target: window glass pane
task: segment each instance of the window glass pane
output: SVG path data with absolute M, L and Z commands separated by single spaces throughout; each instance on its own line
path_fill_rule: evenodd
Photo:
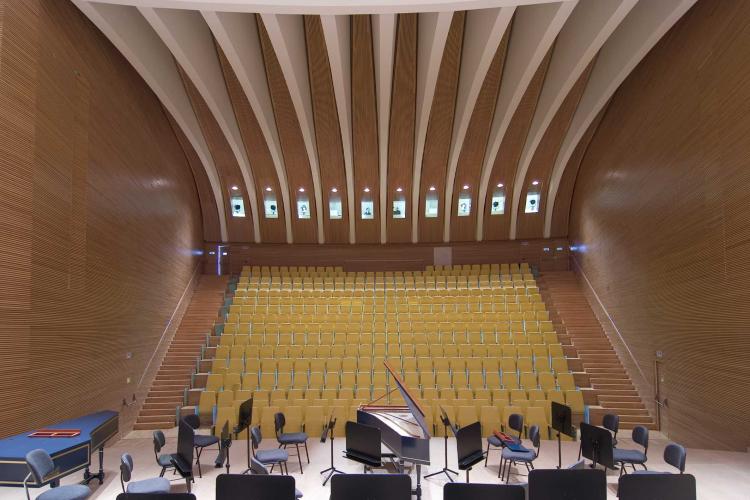
M 374 219 L 374 201 L 361 201 L 361 219 L 365 220 L 370 219 Z
M 465 216 L 469 216 L 471 211 L 471 197 L 463 195 L 459 195 L 458 202 L 457 211 L 457 215 L 460 217 Z
M 539 213 L 539 209 L 540 193 L 528 193 L 526 198 L 525 213 Z
M 425 204 L 425 217 L 430 218 L 434 218 L 438 217 L 438 200 L 435 196 L 435 198 L 430 198 L 426 199 Z
M 245 213 L 244 202 L 243 198 L 240 196 L 232 196 L 230 202 L 231 200 L 231 213 L 233 217 L 246 217 Z
M 329 215 L 330 219 L 342 219 L 342 203 L 340 199 L 335 199 L 331 198 L 329 201 Z
M 406 204 L 405 200 L 397 200 L 393 202 L 393 219 L 402 219 L 406 217 Z
M 504 214 L 505 199 L 505 195 L 499 194 L 501 195 L 493 195 L 491 202 L 491 215 L 500 215 Z

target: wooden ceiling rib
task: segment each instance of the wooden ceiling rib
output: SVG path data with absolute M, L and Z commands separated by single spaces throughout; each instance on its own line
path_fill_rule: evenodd
M 575 185 L 579 169 L 586 151 L 595 134 L 598 126 L 605 114 L 607 106 L 605 105 L 590 125 L 574 150 L 565 168 L 557 193 L 553 210 L 551 228 L 552 237 L 568 237 L 570 209 Z
M 450 241 L 475 241 L 477 217 L 478 180 L 480 176 L 499 90 L 512 22 L 506 28 L 484 80 L 473 111 L 459 157 L 454 180 L 453 194 L 450 209 Z M 459 197 L 467 194 L 471 197 L 471 215 L 459 217 L 457 211 Z M 464 185 L 468 185 L 468 189 L 463 189 Z
M 247 243 L 254 242 L 254 236 L 251 213 L 251 206 L 248 196 L 248 188 L 245 184 L 240 168 L 228 142 L 210 110 L 197 89 L 179 64 L 175 61 L 184 86 L 215 164 L 220 180 L 221 188 L 226 195 L 228 201 L 223 208 L 226 215 L 228 237 L 230 242 L 240 242 Z M 241 195 L 245 206 L 245 217 L 232 217 L 230 197 Z M 237 191 L 231 190 L 232 185 L 239 187 Z
M 296 112 L 285 79 L 261 16 L 256 17 L 266 73 L 277 129 L 282 150 L 291 197 L 293 235 L 295 243 L 318 243 L 318 238 L 316 214 L 317 210 L 310 165 Z M 310 219 L 299 219 L 297 211 L 297 201 L 303 196 L 309 201 Z M 305 189 L 304 193 L 300 193 L 299 188 Z
M 490 203 L 486 203 L 481 209 L 485 211 L 483 230 L 485 240 L 503 240 L 508 239 L 510 227 L 510 205 L 517 168 L 535 111 L 553 49 L 550 48 L 531 81 L 518 106 L 503 138 L 494 162 L 488 184 L 487 198 L 491 200 L 492 194 L 497 188 L 498 183 L 504 185 L 502 189 L 505 196 L 505 210 L 503 215 L 490 215 Z
M 355 218 L 356 239 L 357 243 L 380 243 L 380 208 L 378 132 L 372 28 L 370 15 L 354 15 L 351 19 L 351 60 L 352 82 L 352 135 L 355 207 L 355 213 L 350 215 Z M 373 219 L 362 219 L 361 214 L 361 201 L 373 201 Z
M 315 137 L 320 168 L 322 199 L 324 207 L 324 222 L 325 242 L 330 243 L 349 243 L 349 225 L 348 194 L 341 131 L 332 78 L 330 63 L 321 21 L 319 16 L 304 16 L 304 27 L 307 50 L 309 78 L 313 113 Z M 331 219 L 329 205 L 332 198 L 341 202 L 342 219 Z M 331 189 L 336 189 L 335 194 Z
M 417 14 L 398 14 L 396 41 L 394 62 L 388 150 L 387 197 L 387 243 L 406 243 L 411 241 L 410 194 L 412 190 L 412 181 L 415 136 L 416 104 Z M 392 207 L 395 200 L 405 200 L 405 218 L 394 219 Z
M 435 188 L 433 192 L 439 203 L 444 199 L 445 179 L 447 171 L 458 87 L 462 47 L 466 15 L 464 11 L 454 13 L 446 41 L 444 52 L 440 66 L 426 134 L 422 164 L 419 195 L 419 223 L 418 242 L 442 242 L 444 222 L 442 206 L 438 206 L 438 217 L 425 218 L 425 202 L 431 186 Z
M 542 238 L 544 229 L 544 217 L 546 206 L 547 189 L 558 152 L 572 120 L 579 102 L 584 91 L 596 59 L 594 57 L 569 92 L 547 128 L 532 158 L 524 180 L 522 194 L 517 207 L 517 220 L 516 239 Z M 526 194 L 533 190 L 541 194 L 538 213 L 525 214 L 525 204 Z M 531 183 L 535 181 L 539 182 L 536 186 Z
M 220 227 L 219 222 L 217 204 L 207 175 L 195 151 L 182 130 L 168 111 L 164 108 L 164 113 L 168 120 L 186 157 L 186 160 L 190 167 L 195 181 L 201 207 L 203 227 L 203 237 L 205 241 L 213 242 L 217 242 L 221 241 Z
M 253 169 L 253 176 L 259 199 L 259 210 L 263 210 L 259 217 L 262 242 L 270 243 L 286 243 L 285 213 L 283 204 L 281 188 L 269 149 L 254 113 L 238 79 L 224 53 L 217 43 L 217 50 L 226 85 L 248 158 Z M 266 218 L 263 200 L 273 194 L 276 204 L 278 218 Z M 273 190 L 270 192 L 265 191 L 269 186 Z

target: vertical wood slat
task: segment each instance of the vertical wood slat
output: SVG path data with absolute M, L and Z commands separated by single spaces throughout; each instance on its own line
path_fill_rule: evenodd
M 440 200 L 444 200 L 445 184 L 454 120 L 466 15 L 465 11 L 454 13 L 440 66 L 425 139 L 421 178 L 419 209 L 419 224 L 418 241 L 423 242 L 442 242 L 444 225 L 443 216 L 444 212 L 443 207 L 438 206 L 438 216 L 433 218 L 425 218 L 425 203 L 431 187 L 435 188 L 433 194 Z
M 136 416 L 120 402 L 137 391 L 137 382 L 197 262 L 196 251 L 202 239 L 200 207 L 193 177 L 179 144 L 155 96 L 125 60 L 70 2 L 0 2 L 2 32 L 0 46 L 0 309 L 0 375 L 3 380 L 3 403 L 0 407 L 0 437 L 97 410 L 122 410 L 122 429 Z
M 658 43 L 616 92 L 581 164 L 573 198 L 570 233 L 575 243 L 589 249 L 576 257 L 648 380 L 653 380 L 655 352 L 662 351 L 662 397 L 669 400 L 663 411 L 668 438 L 689 447 L 723 448 L 745 452 L 750 443 L 747 431 L 750 426 L 750 334 L 750 260 L 750 169 L 748 165 L 750 137 L 750 32 L 747 28 L 750 6 L 747 2 L 698 2 Z
M 380 243 L 380 217 L 378 129 L 372 30 L 370 15 L 353 15 L 351 19 L 352 120 L 352 136 L 355 206 L 354 214 L 357 243 Z M 361 219 L 361 204 L 363 200 L 373 201 L 373 219 Z
M 411 203 L 410 198 L 412 179 L 415 137 L 416 105 L 417 37 L 417 14 L 398 14 L 394 63 L 388 149 L 387 198 L 387 242 L 392 243 L 403 243 L 411 241 Z M 397 198 L 405 200 L 406 213 L 404 218 L 394 219 L 392 213 L 393 201 Z M 397 192 L 397 187 L 403 191 Z

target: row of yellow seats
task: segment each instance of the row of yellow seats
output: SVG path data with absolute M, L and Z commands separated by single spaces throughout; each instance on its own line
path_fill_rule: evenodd
M 232 390 L 281 389 L 319 390 L 324 389 L 337 390 L 341 388 L 355 389 L 369 389 L 387 386 L 388 378 L 384 372 L 366 372 L 313 372 L 307 373 L 247 372 L 243 373 L 209 374 L 204 389 L 209 391 Z M 549 373 L 521 372 L 520 377 L 518 372 L 489 372 L 482 372 L 408 372 L 404 375 L 408 386 L 422 390 L 433 389 L 512 389 L 571 390 L 576 388 L 573 374 L 569 372 Z
M 401 344 L 401 354 L 404 358 L 404 362 L 432 364 L 432 358 L 490 358 L 483 363 L 499 363 L 501 358 L 545 357 L 558 358 L 564 357 L 564 351 L 561 344 L 533 343 L 535 344 L 518 344 L 500 345 L 493 347 L 481 345 L 449 345 Z M 284 359 L 293 360 L 301 364 L 316 358 L 349 358 L 372 357 L 374 350 L 371 345 L 352 343 L 344 345 L 318 346 L 294 346 L 264 345 L 259 347 L 243 344 L 231 345 L 219 345 L 214 349 L 213 356 L 214 360 L 243 359 L 274 359 L 281 363 Z
M 512 283 L 524 283 L 533 285 L 537 282 L 531 274 L 505 275 L 478 274 L 460 273 L 449 273 L 421 276 L 368 276 L 342 275 L 335 277 L 313 277 L 297 275 L 289 275 L 258 277 L 243 277 L 237 282 L 237 286 L 265 284 L 303 284 L 306 289 L 313 285 L 340 285 L 348 284 L 353 285 L 365 284 L 384 285 L 388 287 L 392 285 L 406 285 L 418 283 L 444 282 L 449 283 L 470 283 L 473 287 L 478 283 Z
M 424 271 L 402 271 L 358 272 L 365 274 L 391 274 L 405 272 L 425 272 L 429 273 L 437 271 L 454 270 L 482 270 L 524 272 L 530 272 L 530 268 L 529 264 L 525 262 L 519 263 L 496 263 L 474 264 L 438 265 L 430 265 L 426 266 Z M 344 272 L 343 266 L 276 266 L 244 265 L 241 270 L 241 276 L 253 274 L 278 274 L 284 272 L 314 272 L 318 273 L 339 272 Z
M 530 286 L 513 286 L 511 282 L 506 286 L 499 286 L 488 288 L 468 289 L 424 290 L 426 289 L 370 290 L 270 290 L 244 287 L 239 289 L 236 295 L 240 295 L 253 299 L 292 299 L 302 298 L 308 300 L 320 299 L 339 300 L 357 300 L 372 299 L 376 301 L 394 302 L 403 301 L 416 303 L 434 297 L 439 297 L 444 299 L 461 298 L 471 299 L 478 298 L 494 298 L 503 297 L 507 300 L 512 300 L 512 296 L 520 296 L 538 294 L 538 288 Z
M 483 358 L 479 357 L 457 358 L 418 358 L 405 356 L 401 357 L 385 358 L 394 369 L 405 372 L 421 372 L 425 373 L 442 372 L 534 372 L 543 373 L 568 371 L 566 358 L 551 358 L 545 356 L 510 358 Z M 308 358 L 302 359 L 280 358 L 213 358 L 211 373 L 224 373 L 265 372 L 269 373 L 348 372 L 371 371 L 374 365 L 376 370 L 381 370 L 383 365 L 376 363 L 381 360 L 373 357 L 339 357 L 335 358 Z
M 320 283 L 260 281 L 256 282 L 238 283 L 234 292 L 246 291 L 245 296 L 260 295 L 264 293 L 279 292 L 286 292 L 291 295 L 298 293 L 327 293 L 332 294 L 362 291 L 363 296 L 369 295 L 378 296 L 399 296 L 411 292 L 438 293 L 442 295 L 447 293 L 464 294 L 476 293 L 481 294 L 524 295 L 539 293 L 536 283 L 528 280 L 520 281 L 514 281 L 468 280 L 462 277 L 434 278 L 417 279 L 400 283 L 348 283 L 344 282 Z

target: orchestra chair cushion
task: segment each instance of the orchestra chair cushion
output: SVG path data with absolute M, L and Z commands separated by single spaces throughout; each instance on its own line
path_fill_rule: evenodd
M 502 458 L 505 459 L 515 461 L 533 461 L 536 457 L 536 452 L 533 450 L 517 451 L 513 451 L 508 448 L 504 448 L 502 452 Z
M 259 461 L 263 463 L 274 463 L 283 462 L 288 460 L 288 451 L 281 449 L 273 449 L 271 450 L 260 450 L 256 451 L 256 456 Z
M 156 477 L 148 479 L 132 482 L 127 485 L 127 493 L 170 493 L 170 482 L 168 479 L 161 477 Z
M 629 449 L 613 448 L 613 454 L 614 462 L 622 462 L 642 464 L 646 462 L 647 459 L 645 454 L 642 451 Z
M 303 432 L 297 432 L 293 433 L 287 433 L 279 434 L 277 439 L 280 444 L 301 444 L 306 442 L 308 438 L 307 434 Z
M 61 486 L 56 488 L 52 488 L 37 496 L 37 500 L 83 500 L 88 498 L 91 494 L 91 492 L 87 486 L 81 485 L 70 485 L 66 486 Z
M 197 447 L 206 447 L 211 446 L 218 443 L 220 439 L 218 436 L 195 434 L 194 441 L 194 445 Z

